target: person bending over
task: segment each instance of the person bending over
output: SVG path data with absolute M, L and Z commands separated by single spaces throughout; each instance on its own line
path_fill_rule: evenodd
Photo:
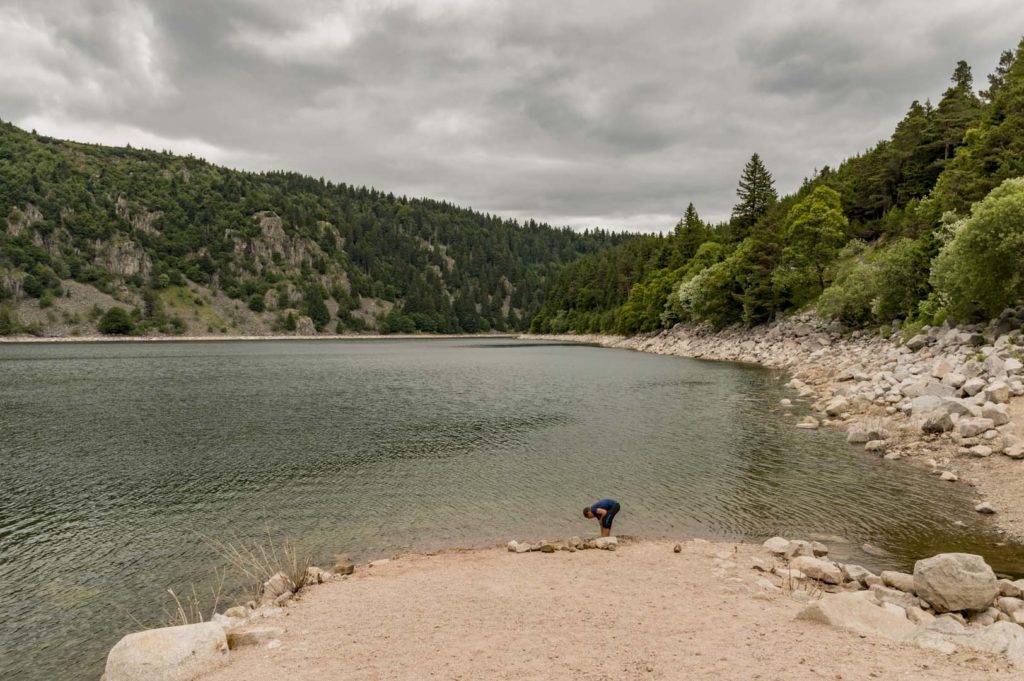
M 603 499 L 583 509 L 583 514 L 585 518 L 597 518 L 601 528 L 601 537 L 607 537 L 610 535 L 613 519 L 620 510 L 620 506 L 619 502 L 613 499 Z

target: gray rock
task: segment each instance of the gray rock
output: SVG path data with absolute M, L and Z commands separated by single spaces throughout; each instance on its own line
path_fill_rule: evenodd
M 803 540 L 793 540 L 788 543 L 784 556 L 788 559 L 804 556 L 814 556 L 813 548 L 811 543 Z
M 911 350 L 916 352 L 929 344 L 930 340 L 929 337 L 923 334 L 920 334 L 913 337 L 906 342 L 906 346 Z
M 824 412 L 831 417 L 838 417 L 849 409 L 849 401 L 844 397 L 840 396 L 832 399 L 826 406 Z
M 600 537 L 593 540 L 595 548 L 612 551 L 616 550 L 618 542 L 617 538 L 613 536 L 607 537 Z
M 985 390 L 985 396 L 990 402 L 997 403 L 1004 403 L 1008 402 L 1011 394 L 1008 384 L 1002 381 L 997 381 L 989 385 Z
M 986 514 L 995 514 L 996 511 L 990 502 L 981 502 L 975 506 L 975 511 L 979 513 Z
M 961 391 L 968 396 L 973 396 L 981 392 L 986 386 L 986 382 L 980 378 L 976 377 L 968 379 L 962 386 Z
M 343 556 L 338 556 L 336 559 L 336 563 L 333 570 L 336 575 L 350 575 L 354 573 L 355 567 L 353 563 Z
M 261 603 L 273 603 L 281 596 L 286 593 L 290 593 L 294 590 L 295 586 L 291 579 L 283 572 L 278 572 L 270 578 L 264 583 L 261 598 Z
M 843 583 L 843 575 L 842 571 L 838 566 L 831 562 L 810 556 L 799 556 L 790 561 L 790 567 L 803 573 L 812 579 L 830 584 L 839 585 Z
M 219 624 L 212 622 L 201 623 L 142 631 L 125 636 L 113 647 L 108 655 L 104 675 L 105 681 L 188 681 L 226 665 L 228 658 L 228 644 L 224 630 Z
M 913 575 L 896 571 L 883 571 L 880 575 L 882 581 L 886 586 L 908 593 L 914 593 L 914 579 Z
M 1010 358 L 1004 361 L 1004 369 L 1007 374 L 1012 375 L 1020 373 L 1024 368 L 1024 363 L 1015 358 Z
M 958 481 L 958 476 L 953 473 L 949 471 L 943 471 L 940 476 L 943 481 L 954 482 Z
M 987 357 L 983 363 L 983 367 L 988 374 L 993 377 L 999 376 L 1005 373 L 1005 369 L 1003 360 L 995 354 L 992 354 Z
M 920 395 L 912 399 L 911 404 L 911 413 L 915 415 L 924 415 L 939 409 L 943 406 L 943 398 L 932 395 Z
M 866 443 L 870 441 L 887 440 L 890 435 L 885 429 L 877 426 L 872 426 L 861 423 L 855 423 L 849 429 L 847 433 L 847 443 L 856 444 Z M 939 398 L 931 398 L 936 400 Z
M 914 569 L 914 591 L 938 612 L 948 612 L 964 610 L 984 610 L 990 606 L 998 593 L 997 581 L 994 573 L 981 556 L 962 553 L 946 553 L 916 562 Z
M 869 452 L 884 452 L 887 448 L 887 442 L 884 440 L 873 440 L 865 443 L 865 450 Z
M 771 553 L 780 556 L 785 554 L 789 546 L 789 541 L 781 537 L 776 536 L 765 541 L 762 546 Z
M 983 458 L 991 456 L 994 450 L 991 447 L 983 445 L 977 445 L 969 448 L 969 452 L 971 456 L 979 458 Z
M 898 614 L 879 607 L 871 603 L 868 599 L 871 595 L 868 591 L 858 593 L 843 593 L 827 596 L 809 605 L 799 612 L 796 619 L 819 622 L 865 636 L 880 637 L 898 641 L 907 639 L 913 634 L 915 627 L 902 612 Z
M 924 433 L 935 434 L 952 431 L 954 427 L 954 423 L 952 418 L 949 413 L 943 410 L 936 410 L 925 416 L 921 426 Z
M 1002 597 L 1021 598 L 1024 593 L 1024 580 L 1018 580 L 1020 584 L 1007 579 L 999 579 L 997 583 L 999 590 L 999 595 Z
M 1017 597 L 1000 596 L 996 602 L 996 607 L 1002 612 L 1008 615 L 1012 615 L 1017 612 L 1024 610 L 1024 599 Z
M 1017 444 L 1012 446 L 1005 449 L 1002 453 L 1006 456 L 1012 459 L 1024 459 L 1024 444 Z
M 957 389 L 961 388 L 967 379 L 963 374 L 954 372 L 948 374 L 941 379 L 942 383 Z
M 961 418 L 957 424 L 957 428 L 961 437 L 967 438 L 976 437 L 993 428 L 994 424 L 990 419 L 984 418 Z
M 865 587 L 868 586 L 868 577 L 875 577 L 874 573 L 861 566 L 854 564 L 845 564 L 840 567 L 847 581 L 855 582 Z
M 982 417 L 991 420 L 996 427 L 1009 423 L 1009 417 L 1007 413 L 1007 406 L 1004 404 L 998 404 L 990 402 L 986 402 L 982 407 Z
M 919 600 L 910 594 L 894 588 L 890 588 L 883 585 L 876 585 L 871 588 L 871 590 L 877 600 L 881 603 L 890 603 L 898 606 L 904 609 L 919 606 Z
M 942 403 L 941 408 L 952 415 L 964 416 L 975 415 L 970 406 L 965 402 L 963 398 L 950 397 L 948 398 L 942 398 Z

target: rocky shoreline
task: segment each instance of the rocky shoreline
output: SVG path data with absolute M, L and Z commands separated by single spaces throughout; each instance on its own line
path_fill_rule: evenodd
M 905 342 L 898 328 L 885 336 L 859 331 L 847 333 L 839 326 L 807 313 L 754 328 L 732 328 L 716 331 L 707 327 L 679 325 L 663 332 L 630 337 L 591 335 L 530 335 L 523 338 L 568 341 L 699 359 L 744 362 L 786 371 L 794 394 L 780 403 L 797 428 L 835 427 L 846 431 L 848 441 L 888 459 L 904 459 L 924 465 L 947 481 L 971 483 L 979 496 L 974 510 L 992 515 L 997 526 L 1009 536 L 1024 540 L 1024 400 L 1017 399 L 1024 394 L 1024 310 L 1008 310 L 987 325 L 926 327 Z M 812 413 L 798 419 L 800 407 Z

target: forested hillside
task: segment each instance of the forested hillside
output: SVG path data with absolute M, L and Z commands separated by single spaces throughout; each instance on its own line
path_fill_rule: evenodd
M 219 167 L 195 158 L 129 148 L 115 148 L 50 139 L 0 123 L 0 335 L 24 332 L 51 335 L 91 333 L 237 333 L 382 331 L 464 332 L 525 329 L 541 305 L 550 277 L 569 261 L 630 239 L 598 230 L 584 233 L 534 223 L 520 224 L 435 201 L 411 199 L 289 173 L 246 173 Z
M 815 306 L 821 314 L 851 326 L 885 325 L 905 319 L 911 326 L 940 323 L 949 316 L 963 320 L 993 316 L 1024 298 L 1024 178 L 1024 145 L 1024 40 L 1015 51 L 1005 52 L 983 91 L 976 92 L 969 64 L 957 63 L 949 85 L 936 104 L 913 102 L 889 139 L 835 167 L 818 170 L 793 194 L 778 198 L 770 171 L 756 153 L 742 171 L 732 218 L 723 224 L 705 224 L 692 204 L 671 235 L 645 237 L 577 260 L 560 272 L 531 328 L 539 332 L 595 332 L 633 334 L 691 321 L 721 326 L 737 323 L 758 324 L 792 310 Z

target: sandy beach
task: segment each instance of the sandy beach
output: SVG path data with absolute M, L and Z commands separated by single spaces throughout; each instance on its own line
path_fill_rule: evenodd
M 759 574 L 749 568 L 753 558 L 764 553 L 758 546 L 684 541 L 678 554 L 670 542 L 645 541 L 624 544 L 618 550 L 513 554 L 501 548 L 398 557 L 383 564 L 358 569 L 354 575 L 307 589 L 283 611 L 263 623 L 283 629 L 279 646 L 244 647 L 233 651 L 228 666 L 200 678 L 208 681 L 483 679 L 713 679 L 717 680 L 822 679 L 854 681 L 878 679 L 978 681 L 1012 677 L 1015 672 L 1005 659 L 974 652 L 939 655 L 912 645 L 860 635 L 793 618 L 806 605 L 785 591 L 767 592 L 755 585 Z

